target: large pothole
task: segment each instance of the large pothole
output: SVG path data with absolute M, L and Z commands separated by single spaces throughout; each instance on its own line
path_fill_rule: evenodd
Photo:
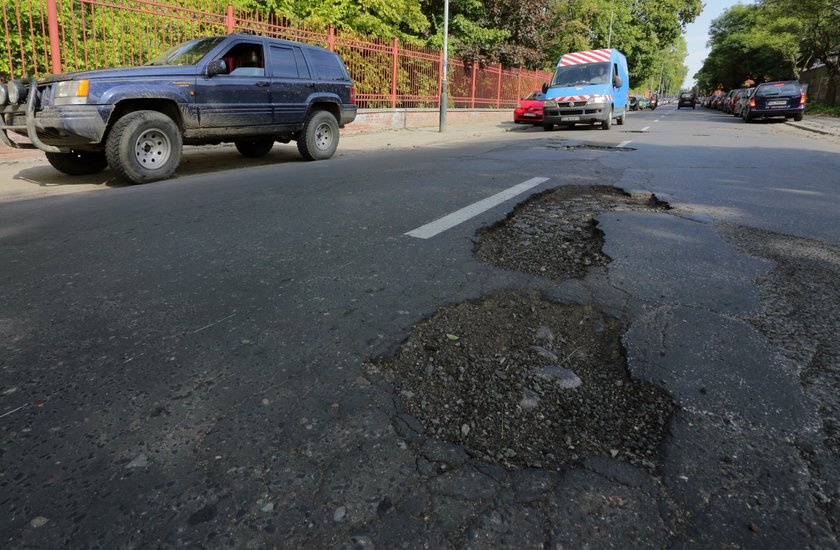
M 583 277 L 590 266 L 606 265 L 610 259 L 602 252 L 603 238 L 593 218 L 606 212 L 621 210 L 650 211 L 668 209 L 667 205 L 651 195 L 646 197 L 632 196 L 618 189 L 607 186 L 564 186 L 535 196 L 521 204 L 503 221 L 479 233 L 479 241 L 474 251 L 477 258 L 498 267 L 547 277 L 556 280 Z
M 621 321 L 605 316 L 589 306 L 564 305 L 544 300 L 537 291 L 509 292 L 444 308 L 418 324 L 394 356 L 368 368 L 381 371 L 396 386 L 407 409 L 423 423 L 429 436 L 464 445 L 473 455 L 510 467 L 556 468 L 591 455 L 615 457 L 653 470 L 665 424 L 675 407 L 664 391 L 629 377 L 621 340 L 625 327 Z

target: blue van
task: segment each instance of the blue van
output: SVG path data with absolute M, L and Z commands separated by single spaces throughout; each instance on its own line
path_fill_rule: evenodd
M 543 126 L 546 131 L 552 130 L 556 124 L 571 126 L 577 123 L 600 124 L 602 129 L 608 130 L 611 126 L 613 118 L 620 125 L 624 123 L 628 106 L 629 90 L 630 86 L 626 58 L 622 53 L 615 49 L 600 49 L 573 53 L 563 55 L 558 63 L 551 82 L 543 84 L 543 91 L 546 95 L 543 116 Z

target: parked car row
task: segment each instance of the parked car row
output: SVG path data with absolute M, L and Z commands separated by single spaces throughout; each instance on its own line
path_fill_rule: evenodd
M 762 118 L 770 118 L 783 117 L 789 120 L 802 121 L 806 104 L 806 95 L 799 82 L 794 80 L 759 83 L 756 87 L 736 88 L 725 94 L 705 98 L 702 105 L 711 109 L 716 109 L 728 114 L 740 117 L 747 122 Z

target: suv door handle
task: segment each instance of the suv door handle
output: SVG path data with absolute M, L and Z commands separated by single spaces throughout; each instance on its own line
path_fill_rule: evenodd
M 257 83 L 256 81 L 256 86 L 261 87 L 265 87 L 269 86 L 269 82 L 267 81 L 258 81 Z

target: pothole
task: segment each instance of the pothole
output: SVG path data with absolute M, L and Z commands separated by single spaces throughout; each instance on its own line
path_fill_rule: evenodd
M 603 238 L 593 218 L 609 211 L 625 210 L 648 211 L 669 209 L 668 205 L 658 200 L 652 195 L 646 197 L 632 196 L 618 189 L 607 186 L 564 186 L 534 196 L 518 205 L 506 219 L 491 227 L 479 232 L 479 241 L 474 250 L 476 258 L 501 268 L 524 272 L 557 280 L 583 277 L 589 267 L 606 265 L 610 259 L 602 252 Z
M 518 292 L 509 291 L 478 301 L 470 301 L 441 309 L 417 325 L 393 357 L 366 368 L 381 372 L 396 386 L 408 410 L 423 423 L 429 436 L 464 446 L 472 455 L 513 468 L 556 468 L 592 455 L 613 457 L 653 470 L 666 423 L 675 406 L 663 390 L 629 378 L 621 338 L 626 326 L 588 306 L 558 304 L 544 299 L 536 291 Z
M 565 140 L 555 140 L 547 143 L 543 146 L 549 149 L 562 150 L 570 150 L 589 149 L 596 150 L 617 151 L 622 152 L 635 150 L 634 148 L 626 147 L 621 147 L 610 145 L 597 144 Z

